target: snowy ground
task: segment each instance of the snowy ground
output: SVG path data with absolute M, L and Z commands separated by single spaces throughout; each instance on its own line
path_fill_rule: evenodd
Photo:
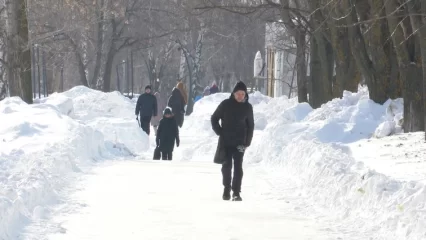
M 423 133 L 399 134 L 402 114 L 402 103 L 400 99 L 379 105 L 369 100 L 365 89 L 360 89 L 359 93 L 345 93 L 343 99 L 336 99 L 315 110 L 307 104 L 298 104 L 295 99 L 269 98 L 257 93 L 250 96 L 250 101 L 254 106 L 256 127 L 254 140 L 246 154 L 242 196 L 245 201 L 238 203 L 221 201 L 221 179 L 219 166 L 211 163 L 218 139 L 211 130 L 210 115 L 221 100 L 230 95 L 217 93 L 196 103 L 193 115 L 186 119 L 182 131 L 182 146 L 175 151 L 175 160 L 171 162 L 151 161 L 153 138 L 148 139 L 137 126 L 134 117 L 134 101 L 113 93 L 106 94 L 80 87 L 41 100 L 40 105 L 28 106 L 14 98 L 0 102 L 0 117 L 7 120 L 0 128 L 3 141 L 0 145 L 0 239 L 205 239 L 426 239 L 425 166 L 426 153 Z
M 60 240 L 83 239 L 198 239 L 279 239 L 357 239 L 348 237 L 338 237 L 346 235 L 336 230 L 331 222 L 326 223 L 303 210 L 303 201 L 296 196 L 294 187 L 287 185 L 277 191 L 275 183 L 287 180 L 275 174 L 271 175 L 263 169 L 254 167 L 246 169 L 247 180 L 245 184 L 246 192 L 244 202 L 239 203 L 221 200 L 220 169 L 207 162 L 174 162 L 142 161 L 138 160 L 103 164 L 90 176 L 78 183 L 82 190 L 75 192 L 68 203 L 47 223 L 43 222 L 29 226 L 21 239 L 43 239 Z
M 358 160 L 364 162 L 364 164 L 370 168 L 380 172 L 396 180 L 403 181 L 414 181 L 422 183 L 426 183 L 426 145 L 424 132 L 400 134 L 382 139 L 369 139 L 363 140 L 350 144 L 353 157 Z

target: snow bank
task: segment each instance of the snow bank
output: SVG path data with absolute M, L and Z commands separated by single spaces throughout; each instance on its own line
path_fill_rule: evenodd
M 38 99 L 38 103 L 43 103 L 44 105 L 48 105 L 52 106 L 57 107 L 60 112 L 65 115 L 72 117 L 74 116 L 74 112 L 73 103 L 72 99 L 68 97 L 63 94 L 53 93 L 50 97 L 46 98 Z
M 0 240 L 16 239 L 16 235 L 21 227 L 31 220 L 44 217 L 49 211 L 48 205 L 59 200 L 58 196 L 71 180 L 100 160 L 132 156 L 149 149 L 148 136 L 141 131 L 134 117 L 134 106 L 129 99 L 121 96 L 117 93 L 104 93 L 83 87 L 76 87 L 67 92 L 59 94 L 53 94 L 47 98 L 40 99 L 38 104 L 28 105 L 19 98 L 8 98 L 0 102 L 0 117 L 2 124 L 0 124 Z
M 276 98 L 257 101 L 255 97 L 253 103 L 255 115 L 256 128 L 252 146 L 247 150 L 245 163 L 254 163 L 273 168 L 281 167 L 282 174 L 290 176 L 302 193 L 301 197 L 313 202 L 312 206 L 322 206 L 322 209 L 311 209 L 331 217 L 342 224 L 352 224 L 354 228 L 362 229 L 365 235 L 359 238 L 372 239 L 424 239 L 426 232 L 425 197 L 426 187 L 418 182 L 404 182 L 377 172 L 367 167 L 351 154 L 350 146 L 372 137 L 383 137 L 400 131 L 402 115 L 402 99 L 391 100 L 382 105 L 377 104 L 369 99 L 367 89 L 361 89 L 358 93 L 345 92 L 342 99 L 335 99 L 314 110 L 306 103 L 299 104 L 296 99 Z M 188 159 L 195 159 L 213 155 L 216 149 L 217 137 L 209 137 L 214 135 L 209 122 L 210 116 L 221 100 L 229 96 L 229 93 L 204 98 L 196 104 L 194 114 L 187 119 L 188 124 L 184 130 L 206 137 L 196 143 L 193 150 L 187 150 Z M 374 153 L 375 149 L 370 149 L 370 154 Z
M 93 90 L 82 86 L 78 86 L 64 93 L 64 96 L 72 99 L 74 111 L 75 119 L 84 122 L 88 125 L 93 127 L 104 135 L 105 140 L 109 146 L 115 147 L 115 149 L 122 150 L 130 153 L 134 155 L 138 155 L 148 150 L 149 146 L 148 136 L 140 129 L 134 113 L 135 106 L 133 101 L 116 91 L 108 93 Z

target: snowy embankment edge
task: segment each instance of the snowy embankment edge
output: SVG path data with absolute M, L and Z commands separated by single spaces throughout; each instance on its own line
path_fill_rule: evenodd
M 13 149 L 24 139 L 30 145 L 23 145 L 21 150 L 13 150 L 9 153 L 1 153 L 0 173 L 5 173 L 4 177 L 0 176 L 0 187 L 4 187 L 4 191 L 0 191 L 0 235 L 0 240 L 16 239 L 22 230 L 29 222 L 48 217 L 54 206 L 61 202 L 67 188 L 81 176 L 90 171 L 99 161 L 118 159 L 122 157 L 132 157 L 135 147 L 139 146 L 144 150 L 148 148 L 147 136 L 141 132 L 133 118 L 123 119 L 115 118 L 105 121 L 111 114 L 111 109 L 100 104 L 101 110 L 89 119 L 84 111 L 94 112 L 90 109 L 85 110 L 89 104 L 95 108 L 100 105 L 95 101 L 96 97 L 101 101 L 117 102 L 117 98 L 122 98 L 116 93 L 103 93 L 82 87 L 75 87 L 69 91 L 59 94 L 54 94 L 48 98 L 39 100 L 38 104 L 28 105 L 18 98 L 6 99 L 2 104 L 2 113 L 12 120 L 9 127 L 3 129 L 3 133 L 13 136 L 10 143 L 4 142 L 6 147 Z M 133 104 L 124 100 L 121 104 L 126 105 L 129 116 L 134 117 Z M 13 121 L 13 114 L 21 116 L 19 121 Z M 33 144 L 29 140 L 36 136 Z M 114 107 L 123 111 L 121 106 Z M 68 96 L 66 95 L 78 95 L 82 97 Z M 117 131 L 121 129 L 127 129 L 128 131 Z M 46 126 L 39 130 L 38 126 Z M 131 129 L 134 133 L 128 133 Z M 83 115 L 87 119 L 82 119 Z M 24 135 L 19 135 L 23 131 Z
M 425 207 L 426 186 L 419 182 L 412 182 L 400 181 L 370 169 L 357 159 L 353 158 L 349 147 L 342 143 L 320 141 L 324 137 L 316 135 L 323 132 L 325 126 L 334 120 L 328 116 L 321 127 L 312 127 L 317 123 L 308 121 L 304 116 L 297 116 L 300 108 L 308 114 L 305 104 L 296 104 L 286 109 L 290 121 L 282 126 L 282 119 L 267 125 L 259 140 L 255 140 L 256 145 L 251 147 L 247 154 L 251 161 L 282 169 L 282 174 L 287 174 L 297 179 L 298 185 L 312 204 L 323 206 L 322 214 L 331 216 L 343 224 L 351 224 L 357 229 L 364 229 L 368 236 L 374 235 L 376 237 L 388 239 L 417 239 L 421 236 L 424 237 L 426 224 L 424 211 Z M 373 136 L 383 125 L 379 123 L 375 131 L 370 132 L 366 135 Z M 389 121 L 388 117 L 383 117 L 381 121 Z
M 311 209 L 331 218 L 335 222 L 342 225 L 352 224 L 353 228 L 365 233 L 360 239 L 418 239 L 424 235 L 426 224 L 424 211 L 417 211 L 424 208 L 425 185 L 421 183 L 400 181 L 370 169 L 360 160 L 353 157 L 349 147 L 340 141 L 352 143 L 373 137 L 382 138 L 387 135 L 399 132 L 402 113 L 402 99 L 390 100 L 382 105 L 376 104 L 369 99 L 367 88 L 357 93 L 345 93 L 343 99 L 335 99 L 315 110 L 305 103 L 298 104 L 296 99 L 276 98 L 266 98 L 256 94 L 250 96 L 250 101 L 253 105 L 255 113 L 255 137 L 246 154 L 245 163 L 259 165 L 280 171 L 282 175 L 289 175 L 312 206 L 321 206 Z M 189 126 L 197 128 L 195 132 L 206 138 L 196 145 L 194 149 L 184 154 L 189 159 L 197 160 L 201 156 L 213 156 L 216 148 L 217 139 L 212 132 L 209 117 L 221 100 L 228 98 L 229 94 L 206 97 L 195 105 L 195 115 L 199 120 L 188 118 Z
M 424 211 L 418 211 L 424 208 L 424 201 L 426 192 L 424 184 L 417 182 L 410 182 L 400 181 L 365 167 L 363 163 L 353 159 L 347 147 L 336 144 L 326 144 L 313 140 L 300 140 L 292 142 L 284 148 L 282 154 L 285 158 L 285 162 L 280 165 L 285 169 L 285 173 L 297 178 L 300 182 L 299 186 L 305 190 L 305 194 L 312 203 L 319 204 L 324 207 L 324 215 L 330 215 L 347 224 L 351 224 L 358 229 L 364 229 L 378 237 L 395 237 L 395 239 L 417 239 L 420 235 L 424 236 L 425 221 L 418 221 L 425 218 Z

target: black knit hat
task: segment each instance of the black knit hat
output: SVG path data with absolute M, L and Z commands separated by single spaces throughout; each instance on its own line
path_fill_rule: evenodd
M 247 101 L 249 97 L 248 94 L 246 85 L 241 81 L 238 81 L 234 87 L 233 91 L 231 92 L 234 93 L 241 90 L 242 92 L 243 90 L 246 94 L 246 99 Z M 231 94 L 231 98 L 233 98 L 233 94 Z
M 151 86 L 149 85 L 148 84 L 145 88 L 145 90 L 148 89 L 152 90 Z
M 234 93 L 238 91 L 241 90 L 247 93 L 247 88 L 245 84 L 241 81 L 239 81 L 239 83 L 238 81 L 234 87 L 233 92 Z
M 166 107 L 163 112 L 163 115 L 169 114 L 172 115 L 172 109 L 170 107 Z

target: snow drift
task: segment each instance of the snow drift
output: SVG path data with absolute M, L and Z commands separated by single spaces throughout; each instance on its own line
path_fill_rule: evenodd
M 282 174 L 288 175 L 301 192 L 301 196 L 312 202 L 312 206 L 322 205 L 322 209 L 310 209 L 332 217 L 342 224 L 350 224 L 366 233 L 359 239 L 420 239 L 426 236 L 426 221 L 424 197 L 425 185 L 419 182 L 397 180 L 391 176 L 387 176 L 367 167 L 360 159 L 355 159 L 350 146 L 369 138 L 382 138 L 401 131 L 402 107 L 402 99 L 390 100 L 382 105 L 377 104 L 369 99 L 367 89 L 361 88 L 358 93 L 345 92 L 342 99 L 335 99 L 314 110 L 306 103 L 299 104 L 296 99 L 277 98 L 271 99 L 257 93 L 249 97 L 254 107 L 256 128 L 252 145 L 247 151 L 245 161 L 252 164 L 258 164 L 274 168 L 281 167 Z M 188 159 L 195 159 L 205 156 L 214 156 L 217 138 L 214 142 L 206 136 L 214 136 L 209 122 L 211 114 L 220 102 L 230 94 L 216 94 L 197 101 L 194 110 L 194 115 L 188 118 L 184 129 L 205 137 L 194 150 L 187 151 Z M 370 149 L 370 155 L 374 155 L 374 149 Z
M 295 184 L 298 196 L 313 202 L 312 206 L 323 206 L 310 210 L 319 212 L 342 224 L 350 224 L 366 233 L 359 239 L 425 239 L 426 225 L 425 185 L 418 179 L 414 181 L 398 179 L 391 174 L 385 175 L 371 168 L 371 163 L 365 165 L 353 146 L 368 146 L 365 139 L 384 140 L 386 136 L 401 132 L 402 116 L 402 99 L 390 100 L 383 105 L 376 104 L 370 100 L 366 89 L 362 89 L 357 93 L 345 92 L 342 99 L 335 99 L 314 110 L 307 103 L 298 104 L 297 99 L 269 98 L 257 92 L 249 96 L 254 107 L 255 121 L 255 133 L 252 145 L 246 152 L 246 163 L 271 167 L 285 175 Z M 85 172 L 98 161 L 138 155 L 149 149 L 148 136 L 138 127 L 134 114 L 135 99 L 130 100 L 117 92 L 103 93 L 83 87 L 75 87 L 69 91 L 38 100 L 39 104 L 27 105 L 18 98 L 9 98 L 0 102 L 0 138 L 0 239 L 14 239 L 21 226 L 32 219 L 42 218 L 49 213 L 49 204 L 58 201 L 62 189 L 78 175 Z M 230 93 L 217 93 L 203 98 L 195 104 L 193 114 L 185 119 L 181 134 L 189 137 L 191 149 L 182 149 L 181 160 L 207 160 L 212 162 L 218 140 L 211 128 L 210 117 L 221 100 L 230 97 Z M 374 148 L 364 147 L 365 151 L 375 151 Z
M 14 239 L 22 226 L 33 219 L 42 218 L 48 213 L 48 205 L 57 201 L 62 189 L 78 174 L 85 171 L 98 161 L 137 155 L 147 150 L 149 146 L 147 135 L 140 130 L 134 116 L 134 104 L 128 99 L 116 92 L 104 93 L 83 87 L 75 87 L 69 91 L 59 94 L 54 94 L 45 99 L 40 99 L 38 104 L 28 105 L 19 98 L 8 98 L 0 102 L 0 118 L 2 122 L 0 128 L 0 239 Z

